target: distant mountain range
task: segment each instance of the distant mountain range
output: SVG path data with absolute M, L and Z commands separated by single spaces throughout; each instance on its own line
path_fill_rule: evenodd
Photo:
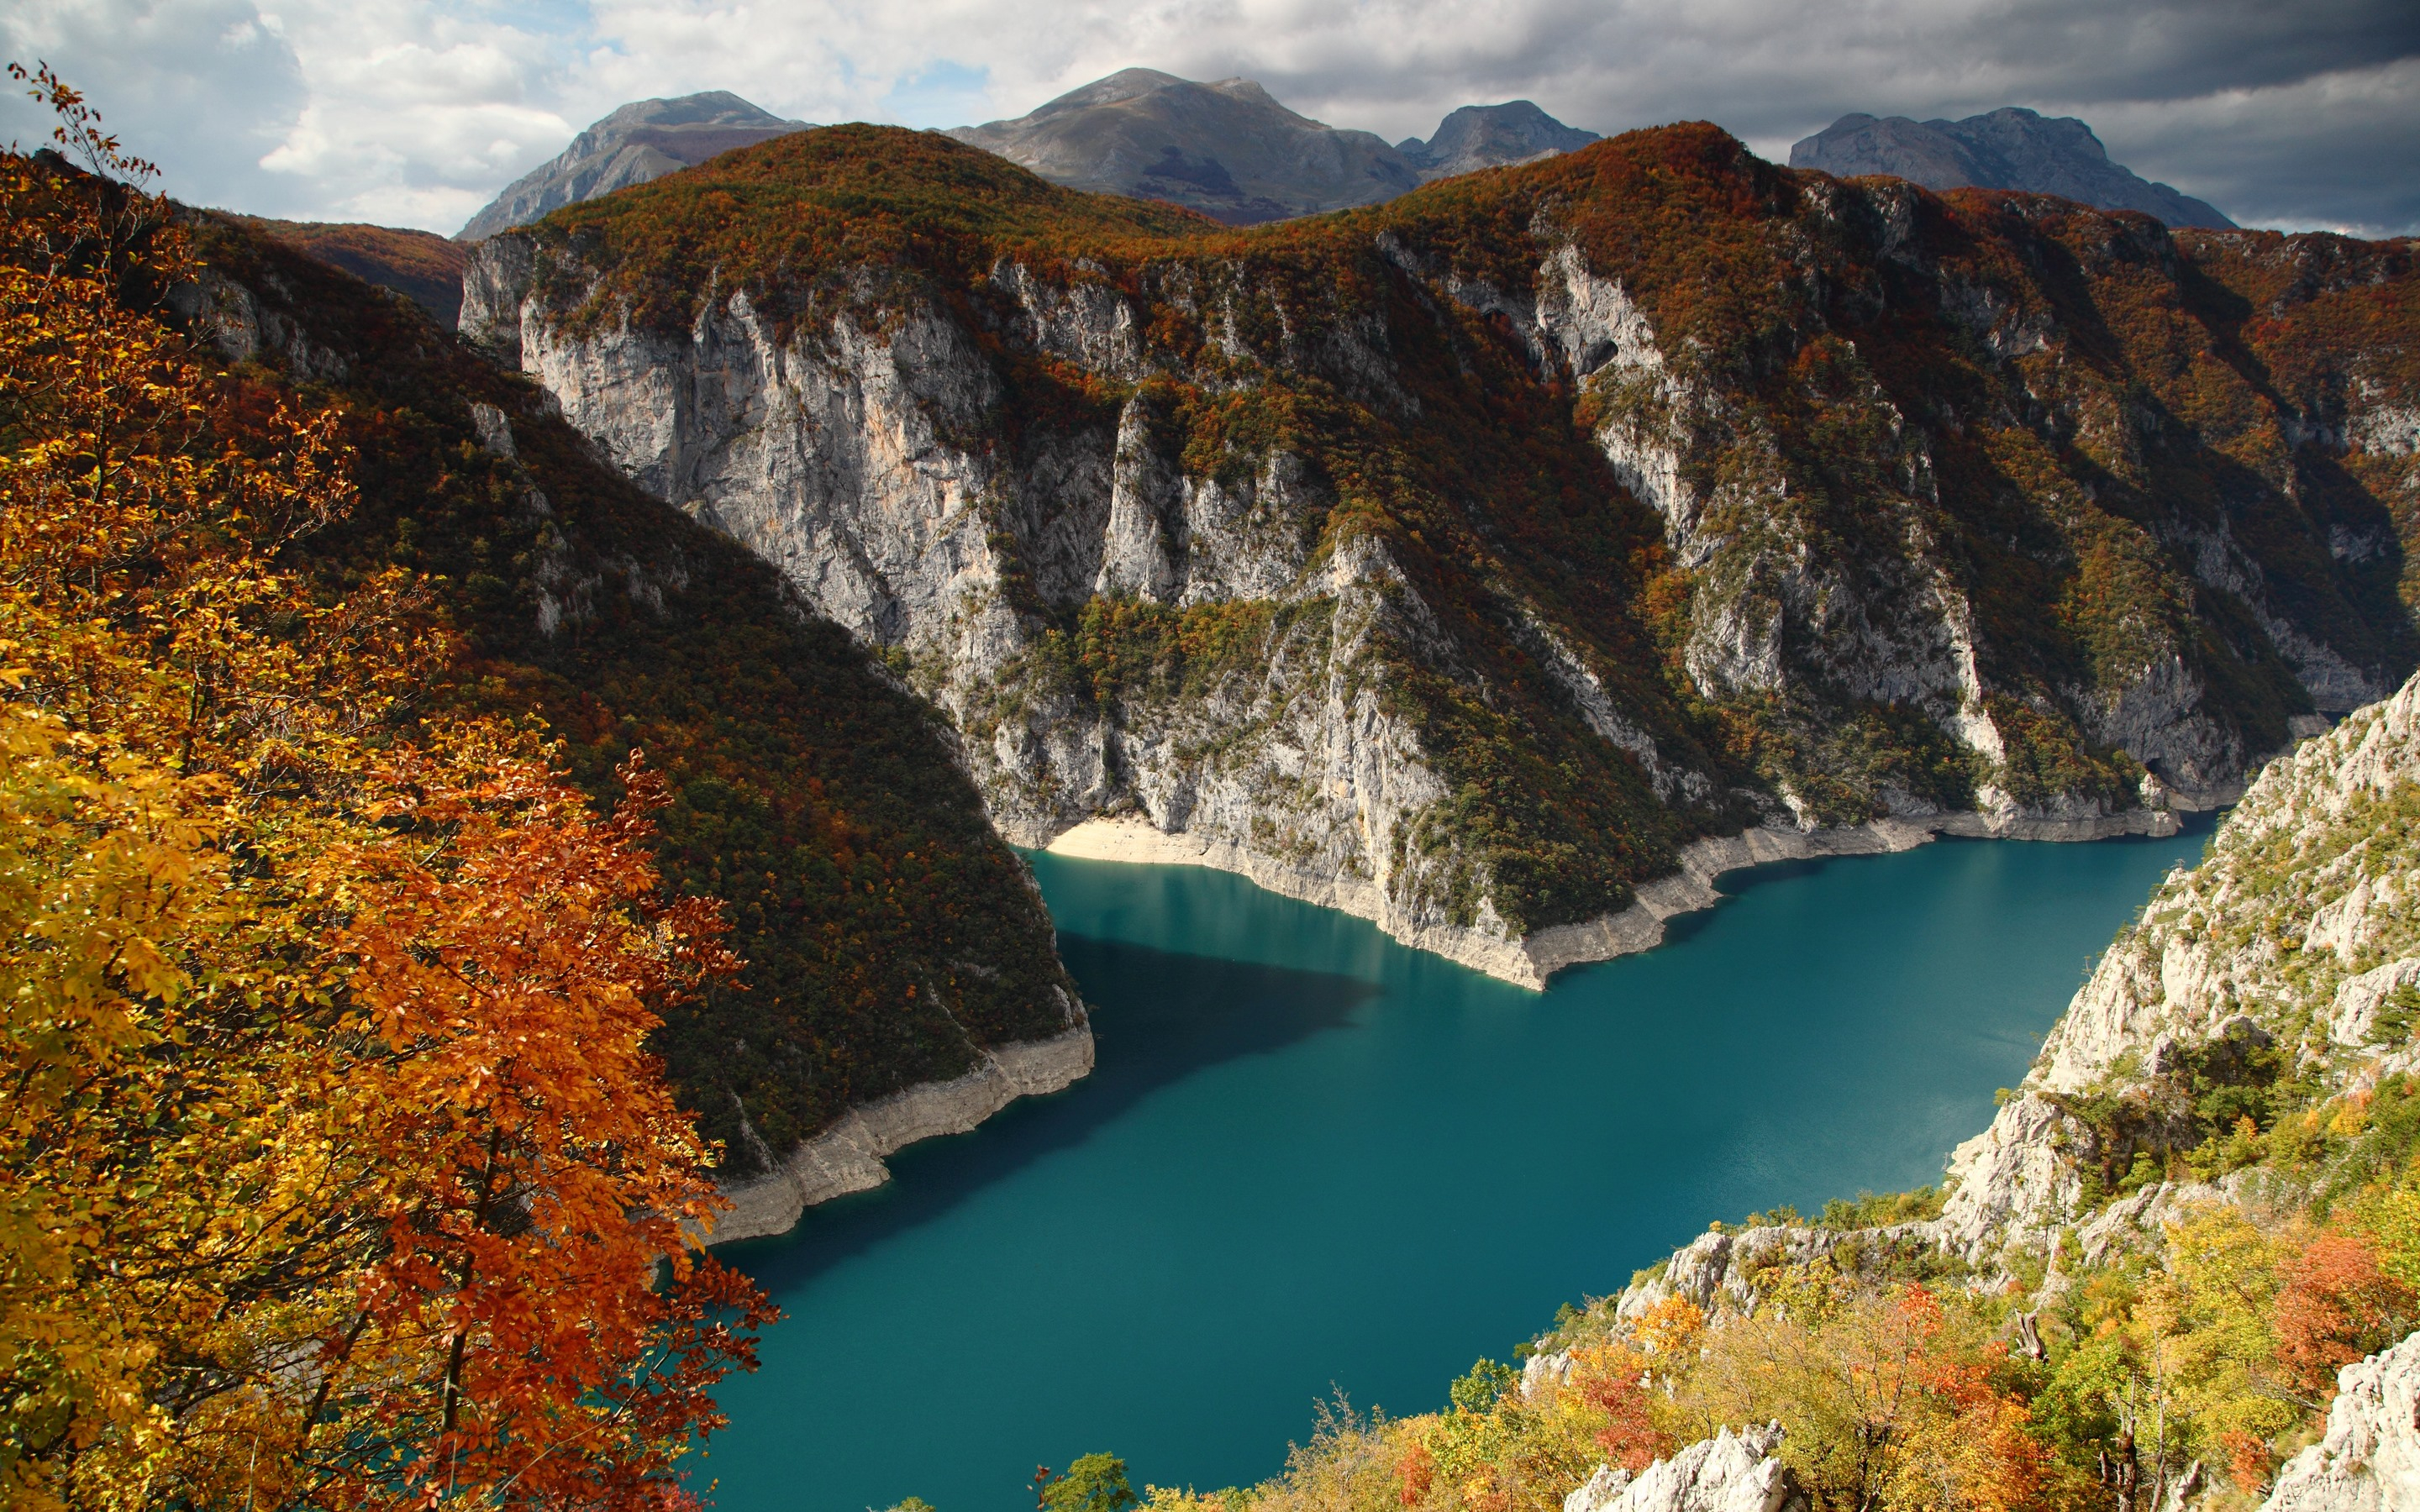
M 1202 84 L 1145 69 L 1128 69 L 1059 97 L 1020 118 L 954 129 L 945 134 L 1001 155 L 1063 186 L 1172 202 L 1238 225 L 1381 202 L 1433 178 L 1539 159 L 1598 140 L 1595 133 L 1563 125 L 1528 100 L 1460 108 L 1445 117 L 1433 139 L 1390 145 L 1372 132 L 1333 128 L 1290 110 L 1252 81 L 1239 78 Z M 699 163 L 721 152 L 807 128 L 806 123 L 783 119 L 727 91 L 626 104 L 582 133 L 564 153 L 516 181 L 464 226 L 456 239 L 471 242 L 536 220 L 555 208 Z
M 1544 159 L 1598 141 L 1596 133 L 1563 124 L 1528 100 L 1461 107 L 1447 115 L 1431 139 L 1409 138 L 1391 146 L 1373 132 L 1333 127 L 1293 111 L 1248 78 L 1200 83 L 1134 67 L 1060 96 L 1021 117 L 951 130 L 944 134 L 1003 157 L 1063 187 L 1168 201 L 1239 226 L 1383 202 L 1432 179 Z M 1790 164 L 1845 177 L 1890 174 L 1938 191 L 1968 186 L 2051 193 L 2103 208 L 2144 210 L 2171 226 L 2232 227 L 2215 208 L 2118 165 L 2085 121 L 2010 107 L 1957 121 L 1850 115 L 1792 147 Z M 781 118 L 725 90 L 628 103 L 582 132 L 563 153 L 513 183 L 457 235 L 469 242 L 537 220 L 554 208 L 652 179 L 731 150 L 806 129 L 809 123 Z
M 2166 184 L 2148 181 L 2113 161 L 2086 123 L 2074 117 L 2045 117 L 2031 110 L 2010 107 L 1956 121 L 1848 114 L 1823 131 L 1793 145 L 1790 166 L 1821 170 L 1843 177 L 1889 174 L 1937 191 L 1964 187 L 2018 190 L 2053 194 L 2102 208 L 2140 210 L 2171 225 L 2230 229 L 2235 224 L 2208 203 L 2183 194 Z
M 466 224 L 455 239 L 471 242 L 538 219 L 553 209 L 704 162 L 719 154 L 808 128 L 810 123 L 778 117 L 726 90 L 666 99 L 654 99 L 625 104 L 581 133 L 563 153 L 517 180 Z
M 1593 142 L 1596 134 L 1565 126 L 1527 100 L 1491 106 L 1466 106 L 1447 116 L 1431 143 L 1413 138 L 1392 147 L 1374 133 L 1331 127 L 1289 110 L 1253 81 L 1236 78 L 1203 84 L 1140 68 L 1125 69 L 1060 97 L 1019 118 L 950 131 L 947 135 L 1002 156 L 1062 186 L 1172 202 L 1238 225 L 1383 202 L 1431 178 L 1537 159 Z

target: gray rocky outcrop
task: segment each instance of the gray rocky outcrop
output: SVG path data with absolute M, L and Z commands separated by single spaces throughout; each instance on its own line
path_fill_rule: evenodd
M 1776 1455 L 1783 1434 L 1778 1423 L 1761 1427 L 1746 1427 L 1735 1434 L 1726 1426 L 1714 1438 L 1694 1443 L 1637 1473 L 1601 1465 L 1563 1500 L 1564 1512 L 1805 1512 L 1810 1502 L 1791 1471 Z
M 624 104 L 585 130 L 560 154 L 512 182 L 466 224 L 455 239 L 473 242 L 535 220 L 556 208 L 654 179 L 731 150 L 806 129 L 809 123 L 780 118 L 730 92 L 719 90 L 669 99 L 653 99 Z
M 2323 1439 L 2294 1456 L 2280 1471 L 2262 1512 L 2412 1512 L 2420 1507 L 2420 1334 L 2342 1369 Z
M 1975 1257 L 2012 1238 L 2043 1235 L 2076 1217 L 2083 1189 L 2074 1153 L 2094 1138 L 2065 1108 L 2078 1094 L 2153 1085 L 2193 1051 L 2228 1035 L 2286 1036 L 2299 1057 L 2350 1069 L 2375 1053 L 2379 1010 L 2420 978 L 2420 923 L 2409 903 L 2412 840 L 2377 818 L 2420 778 L 2420 677 L 2269 764 L 2224 825 L 2200 868 L 2173 874 L 2102 960 L 2053 1030 L 2024 1084 L 1985 1132 L 1957 1149 L 1949 1168 L 1956 1186 L 1943 1219 L 1960 1247 Z M 2305 1001 L 2327 1005 L 2314 1023 L 2298 1009 Z
M 2162 183 L 2148 181 L 2109 159 L 2105 147 L 2084 121 L 2071 117 L 2045 117 L 2031 110 L 2009 107 L 1957 121 L 1846 115 L 1823 131 L 1792 145 L 1790 166 L 1821 170 L 1843 177 L 1887 173 L 1937 191 L 1968 186 L 2027 191 L 2061 196 L 2102 208 L 2141 210 L 2172 226 L 2231 228 L 2234 224 L 2210 205 Z
M 1660 1303 L 1675 1298 L 1687 1301 L 1708 1315 L 1753 1310 L 1763 1283 L 1785 1268 L 1825 1261 L 1846 1277 L 1880 1273 L 1889 1267 L 1939 1247 L 1939 1225 L 1919 1221 L 1858 1229 L 1845 1229 L 1802 1225 L 1765 1225 L 1736 1230 L 1712 1229 L 1673 1254 L 1661 1267 L 1627 1287 L 1615 1303 L 1614 1317 L 1623 1321 L 1637 1320 Z

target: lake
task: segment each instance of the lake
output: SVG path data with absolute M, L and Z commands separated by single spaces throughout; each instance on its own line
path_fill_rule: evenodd
M 1326 1396 L 1404 1414 L 1442 1407 L 1448 1383 L 1482 1355 L 1505 1360 L 1566 1302 L 1611 1293 L 1716 1218 L 1933 1181 L 1949 1149 L 1989 1122 L 1994 1088 L 2015 1084 L 2094 958 L 2172 865 L 2198 858 L 2209 825 L 2182 836 L 2087 844 L 1942 841 L 1899 856 L 1831 859 L 1730 874 L 1721 907 L 1680 919 L 1663 949 L 1569 972 L 1537 995 L 1393 944 L 1368 923 L 1280 898 L 1217 871 L 1032 857 L 1069 964 L 1094 1007 L 1099 1069 L 1062 1095 L 1017 1103 L 973 1134 L 902 1151 L 888 1187 L 810 1211 L 793 1234 L 726 1250 L 790 1315 L 763 1339 L 763 1369 L 721 1393 L 733 1422 L 691 1476 L 732 1512 L 859 1512 L 919 1495 L 943 1512 L 1012 1512 L 1030 1505 L 1032 1470 L 1100 1449 L 1125 1457 L 1136 1485 L 1243 1485 L 1275 1473 Z

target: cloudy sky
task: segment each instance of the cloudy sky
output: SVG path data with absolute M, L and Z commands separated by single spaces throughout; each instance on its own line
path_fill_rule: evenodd
M 1139 64 L 1198 79 L 1249 75 L 1296 109 L 1335 125 L 1424 137 L 1451 106 L 1528 97 L 1565 121 L 1606 132 L 1684 118 L 1714 119 L 1771 158 L 1847 111 L 1954 117 L 2012 103 L 2088 120 L 2120 162 L 2213 203 L 2245 224 L 2420 235 L 2420 3 L 2395 0 L 5 0 L 0 31 L 8 57 L 47 60 L 88 94 L 132 149 L 161 162 L 179 197 L 259 214 L 415 225 L 451 233 L 504 184 L 560 150 L 578 129 L 628 100 L 726 87 L 786 117 L 948 126 L 1012 116 L 1114 69 Z M 0 136 L 31 146 L 46 128 L 27 105 L 0 102 Z

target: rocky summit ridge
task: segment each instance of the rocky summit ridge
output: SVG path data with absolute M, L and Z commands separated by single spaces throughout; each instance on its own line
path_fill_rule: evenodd
M 1428 141 L 1412 138 L 1397 143 L 1397 150 L 1415 165 L 1424 180 L 1534 161 L 1579 148 L 1600 139 L 1597 133 L 1565 125 L 1525 99 L 1496 105 L 1463 106 L 1448 114 Z
M 2071 117 L 2046 117 L 2029 109 L 2008 107 L 1959 120 L 1937 119 L 1921 122 L 1900 116 L 1844 116 L 1824 131 L 1792 145 L 1790 166 L 1823 171 L 1843 177 L 1886 173 L 1937 191 L 1971 187 L 2055 194 L 2102 208 L 2140 210 L 2173 227 L 2232 228 L 2234 224 L 2208 203 L 2183 194 L 2166 184 L 2149 181 L 2109 160 L 2106 149 L 2085 121 Z
M 466 224 L 455 239 L 471 242 L 535 220 L 554 209 L 701 163 L 721 153 L 809 128 L 808 123 L 778 117 L 728 91 L 718 90 L 667 99 L 651 99 L 624 104 L 580 133 L 563 152 L 513 182 Z
M 1332 128 L 1289 110 L 1254 81 L 1239 78 L 1200 84 L 1147 69 L 1127 69 L 1056 98 L 1020 118 L 951 130 L 948 135 L 1017 163 L 1056 183 L 1081 190 L 1169 201 L 1236 225 L 1380 202 L 1417 186 L 1420 172 L 1402 153 L 1371 132 Z
M 1239 233 L 1139 200 L 1073 193 L 932 133 L 837 127 L 768 143 L 483 243 L 467 276 L 464 329 L 546 389 L 568 421 L 642 487 L 744 543 L 946 714 L 1000 832 L 1025 845 L 1179 847 L 1280 890 L 1368 914 L 1400 938 L 1532 984 L 1556 966 L 1652 943 L 1664 914 L 1706 901 L 1720 857 L 1912 843 L 1933 832 L 2083 837 L 2172 825 L 2175 810 L 2231 801 L 2266 752 L 2397 686 L 2413 664 L 2414 307 L 2410 250 L 2324 236 L 2180 232 L 2047 198 L 1966 195 L 1778 170 L 1710 126 L 1636 132 L 1525 166 L 1442 181 L 1355 213 Z

